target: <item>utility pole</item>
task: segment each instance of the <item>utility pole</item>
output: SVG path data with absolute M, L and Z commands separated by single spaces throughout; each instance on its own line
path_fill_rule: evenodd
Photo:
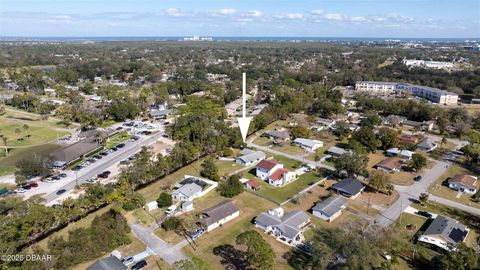
M 402 215 L 403 209 L 402 211 L 403 207 L 403 202 L 400 197 L 400 202 L 401 206 L 400 211 L 400 215 L 399 222 L 401 226 L 402 224 Z

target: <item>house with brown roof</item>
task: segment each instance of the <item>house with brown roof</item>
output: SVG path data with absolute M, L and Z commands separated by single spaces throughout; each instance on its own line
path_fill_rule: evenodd
M 387 172 L 391 172 L 400 171 L 400 170 L 403 165 L 403 161 L 401 158 L 397 157 L 390 157 L 380 162 L 376 165 L 376 168 L 379 169 L 383 170 Z
M 254 179 L 252 179 L 244 183 L 245 187 L 252 190 L 256 191 L 261 189 L 261 185 Z
M 418 137 L 407 134 L 399 134 L 398 136 L 397 134 L 397 139 L 401 142 L 403 142 L 415 144 L 418 142 Z
M 453 177 L 449 179 L 448 180 L 448 184 L 449 188 L 470 194 L 475 194 L 477 191 L 477 179 L 479 179 L 475 176 L 464 174 L 458 174 Z
M 201 212 L 200 217 L 199 224 L 206 229 L 207 233 L 208 232 L 214 229 L 239 216 L 240 212 L 239 208 L 235 205 L 235 201 L 231 200 L 226 200 L 219 203 Z
M 267 159 L 259 162 L 256 167 L 256 176 L 262 180 L 263 180 L 274 186 L 279 187 L 284 185 L 296 179 L 296 173 L 285 169 L 283 164 L 278 163 L 273 159 Z

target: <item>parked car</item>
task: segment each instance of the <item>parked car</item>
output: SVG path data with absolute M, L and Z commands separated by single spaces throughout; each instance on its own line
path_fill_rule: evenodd
M 98 174 L 97 177 L 100 178 L 104 179 L 108 178 L 108 175 L 101 173 L 103 174 Z
M 128 256 L 123 258 L 122 257 L 121 262 L 125 265 L 126 265 L 130 264 L 134 262 L 134 257 L 132 256 Z
M 62 173 L 58 175 L 60 178 L 64 178 L 68 176 L 67 175 L 66 173 Z
M 60 195 L 66 192 L 66 190 L 65 189 L 61 189 L 57 191 L 56 194 L 56 195 Z
M 109 154 L 106 152 L 102 152 L 98 154 L 102 156 L 106 156 Z
M 19 193 L 24 193 L 27 191 L 23 188 L 19 187 L 20 188 L 16 188 L 14 191 L 14 192 Z
M 416 181 L 420 181 L 422 178 L 422 176 L 421 175 L 418 175 L 413 178 L 415 182 Z
M 195 239 L 196 239 L 201 236 L 201 235 L 205 233 L 205 229 L 203 228 L 197 228 L 197 229 L 190 233 L 190 238 Z
M 144 268 L 146 265 L 147 267 L 147 262 L 144 260 L 142 260 L 134 264 L 131 268 L 133 270 L 138 270 Z
M 53 183 L 57 180 L 55 180 L 51 177 L 48 177 L 48 179 L 47 177 L 45 181 L 48 183 Z
M 418 211 L 417 210 L 416 214 L 427 218 L 430 219 L 433 217 L 432 214 L 425 211 L 420 211 L 422 210 Z
M 78 171 L 82 169 L 83 167 L 79 165 L 76 166 L 71 169 L 74 171 Z
M 119 149 L 116 147 L 112 147 L 111 150 L 113 151 L 117 151 Z
M 34 182 L 32 182 L 28 185 L 30 185 L 30 187 L 34 188 L 38 187 L 38 183 Z
M 109 175 L 111 174 L 111 171 L 107 171 L 109 170 L 102 172 L 102 174 Z
M 169 206 L 165 212 L 167 215 L 171 214 L 176 210 L 177 206 L 176 205 L 173 205 Z
M 117 148 L 121 148 L 125 147 L 125 143 L 121 143 L 116 146 Z
M 20 187 L 26 190 L 30 190 L 31 188 L 29 184 L 25 184 Z

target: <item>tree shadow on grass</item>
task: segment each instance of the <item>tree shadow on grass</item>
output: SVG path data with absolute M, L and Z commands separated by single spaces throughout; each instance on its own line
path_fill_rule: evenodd
M 254 269 L 250 265 L 245 255 L 242 251 L 237 249 L 231 245 L 225 244 L 226 245 L 221 245 L 214 248 L 213 251 L 214 255 L 222 257 L 221 262 L 225 269 L 232 270 L 236 269 L 241 270 L 245 270 Z

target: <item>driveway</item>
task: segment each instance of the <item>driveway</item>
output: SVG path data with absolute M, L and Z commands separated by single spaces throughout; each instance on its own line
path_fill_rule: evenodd
M 137 223 L 131 223 L 130 226 L 134 235 L 139 239 L 151 250 L 157 255 L 159 256 L 169 264 L 172 265 L 177 261 L 187 259 L 187 256 L 180 250 L 189 243 L 185 240 L 175 245 L 172 245 L 166 242 L 154 234 L 154 230 L 157 228 L 155 223 L 147 227 Z

